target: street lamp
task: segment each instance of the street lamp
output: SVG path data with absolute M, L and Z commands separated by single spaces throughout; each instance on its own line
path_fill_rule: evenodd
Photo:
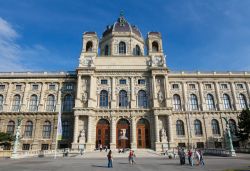
M 16 159 L 18 158 L 18 156 L 17 152 L 19 144 L 20 136 L 21 125 L 22 119 L 23 118 L 19 117 L 17 119 L 17 123 L 16 132 L 14 144 L 13 150 L 11 158 Z
M 229 125 L 229 122 L 226 117 L 221 117 L 225 120 L 226 124 L 226 132 L 227 136 L 225 136 L 226 142 L 228 142 L 229 148 L 229 154 L 231 157 L 235 157 L 236 155 L 235 151 L 233 147 L 232 139 Z

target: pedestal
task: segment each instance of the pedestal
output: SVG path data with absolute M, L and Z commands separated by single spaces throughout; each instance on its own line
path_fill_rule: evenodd
M 235 150 L 230 150 L 229 152 L 229 156 L 232 157 L 236 157 L 236 155 Z
M 114 143 L 110 143 L 110 148 L 112 151 L 116 150 L 116 144 Z
M 162 151 L 162 143 L 158 142 L 155 142 L 155 151 L 160 152 Z

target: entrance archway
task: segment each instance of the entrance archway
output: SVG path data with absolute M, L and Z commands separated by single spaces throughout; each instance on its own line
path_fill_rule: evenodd
M 124 119 L 120 119 L 117 123 L 116 136 L 117 141 L 116 139 L 117 147 L 118 149 L 129 148 L 130 148 L 130 124 L 128 120 Z
M 96 129 L 96 148 L 98 148 L 101 143 L 103 147 L 107 146 L 109 149 L 110 141 L 110 126 L 109 122 L 105 119 L 100 119 L 97 124 Z
M 143 119 L 140 119 L 137 123 L 137 127 L 136 131 L 137 135 L 137 148 L 150 148 L 150 126 L 149 122 L 145 119 L 141 118 Z

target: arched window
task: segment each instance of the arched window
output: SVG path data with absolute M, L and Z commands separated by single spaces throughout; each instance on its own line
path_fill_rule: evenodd
M 73 97 L 69 94 L 64 97 L 63 106 L 63 111 L 66 112 L 71 112 L 73 107 Z
M 51 134 L 51 122 L 49 121 L 45 121 L 43 127 L 43 138 L 48 139 L 50 138 Z
M 138 93 L 138 107 L 141 108 L 147 108 L 148 105 L 146 104 L 148 103 L 147 96 L 146 92 L 144 90 L 140 90 Z
M 213 95 L 209 94 L 207 94 L 207 100 L 206 98 L 207 102 L 207 105 L 209 110 L 214 110 L 215 109 L 215 105 Z
M 127 92 L 125 90 L 121 90 L 119 93 L 119 107 L 127 107 L 128 105 L 128 99 Z
M 119 44 L 119 54 L 126 54 L 126 46 L 125 42 L 121 41 Z
M 190 97 L 190 109 L 193 110 L 198 110 L 198 103 L 197 96 L 195 94 L 191 94 Z
M 219 122 L 215 119 L 214 118 L 211 122 L 212 127 L 212 131 L 213 135 L 220 135 L 220 133 Z
M 20 95 L 15 95 L 13 99 L 12 107 L 12 111 L 17 112 L 21 109 L 20 108 L 21 99 Z
M 201 121 L 197 119 L 194 121 L 194 125 L 195 135 L 199 136 L 203 134 Z
M 152 51 L 154 52 L 158 52 L 159 51 L 159 47 L 158 42 L 154 41 L 153 43 L 152 41 Z
M 63 121 L 62 124 L 62 135 L 63 139 L 67 139 L 68 138 L 70 134 L 69 129 L 70 131 L 69 122 L 70 121 Z
M 7 129 L 7 133 L 12 134 L 13 136 L 15 129 L 15 122 L 11 120 L 11 121 L 8 122 Z
M 136 45 L 135 50 L 135 56 L 140 56 L 141 54 L 141 50 L 139 46 L 140 45 Z
M 246 98 L 244 94 L 239 94 L 239 101 L 241 109 L 244 109 L 248 107 Z
M 229 119 L 229 125 L 230 131 L 232 135 L 236 135 L 237 131 L 237 128 L 235 120 L 231 119 Z
M 31 121 L 27 121 L 25 126 L 24 137 L 29 138 L 33 137 L 32 136 L 33 128 L 33 122 Z
M 231 109 L 232 108 L 229 95 L 227 94 L 223 94 L 223 97 L 224 109 Z
M 179 95 L 178 94 L 174 94 L 176 95 L 173 95 L 173 106 L 174 110 L 178 111 L 181 110 L 181 100 Z
M 179 120 L 177 120 L 176 123 L 176 134 L 180 136 L 184 136 L 185 134 L 184 128 L 184 124 L 183 121 Z
M 55 96 L 51 94 L 50 95 L 49 94 L 47 98 L 46 111 L 52 112 L 55 111 Z
M 92 41 L 88 41 L 86 45 L 86 51 L 88 52 L 92 52 L 93 48 L 93 44 Z
M 106 90 L 102 90 L 100 93 L 100 102 L 99 106 L 102 107 L 108 107 L 108 92 Z
M 32 112 L 36 112 L 38 109 L 38 99 L 37 95 L 32 95 L 30 99 L 29 107 L 29 111 Z
M 110 46 L 106 45 L 105 44 L 104 55 L 107 56 L 110 54 L 109 51 L 109 47 Z
M 0 95 L 0 112 L 3 111 L 3 102 L 4 100 L 3 95 Z

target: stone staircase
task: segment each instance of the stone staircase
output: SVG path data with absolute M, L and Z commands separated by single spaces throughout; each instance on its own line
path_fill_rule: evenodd
M 159 153 L 153 150 L 149 149 L 136 149 L 138 150 L 134 150 L 136 157 L 140 158 L 144 158 L 151 157 L 149 158 L 156 157 L 161 157 L 163 156 Z M 81 156 L 80 154 L 74 153 L 76 155 L 69 155 L 70 157 L 85 158 L 106 158 L 109 150 L 106 153 L 105 151 L 99 152 L 101 151 L 86 152 Z M 123 153 L 118 153 L 118 150 L 114 151 L 112 151 L 114 158 L 127 158 L 129 154 L 129 151 L 127 151 Z

